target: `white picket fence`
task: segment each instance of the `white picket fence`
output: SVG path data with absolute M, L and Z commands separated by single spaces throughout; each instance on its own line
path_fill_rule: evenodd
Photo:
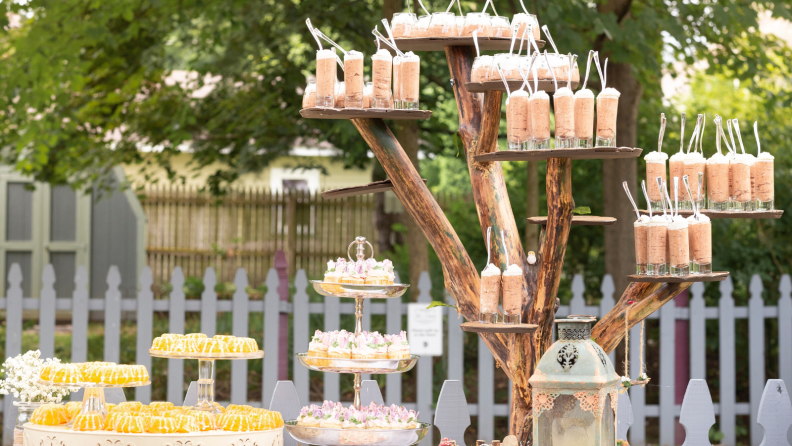
M 248 320 L 251 313 L 263 315 L 264 339 L 257 339 L 267 353 L 262 365 L 263 399 L 247 402 L 247 361 L 232 361 L 230 403 L 261 405 L 261 401 L 269 401 L 278 379 L 279 327 L 281 313 L 291 313 L 295 352 L 307 348 L 309 340 L 309 314 L 324 314 L 324 331 L 340 329 L 340 315 L 354 315 L 354 303 L 329 296 L 322 302 L 309 302 L 307 278 L 303 270 L 297 272 L 290 302 L 281 301 L 278 292 L 279 278 L 274 268 L 269 271 L 266 282 L 268 290 L 263 300 L 250 300 L 245 290 L 248 284 L 244 269 L 238 270 L 235 279 L 236 291 L 231 300 L 219 300 L 214 290 L 216 276 L 210 267 L 204 277 L 205 290 L 199 300 L 186 299 L 182 289 L 184 278 L 181 268 L 174 269 L 171 281 L 173 288 L 168 300 L 153 299 L 152 276 L 148 267 L 142 271 L 137 299 L 121 299 L 120 276 L 116 267 L 110 266 L 107 278 L 108 288 L 104 298 L 89 298 L 87 288 L 88 279 L 85 267 L 78 268 L 72 297 L 56 297 L 54 289 L 55 276 L 51 264 L 44 268 L 40 298 L 23 298 L 21 269 L 15 263 L 9 270 L 6 297 L 0 299 L 0 309 L 6 313 L 6 356 L 20 354 L 24 310 L 39 311 L 39 347 L 45 358 L 54 354 L 55 311 L 72 311 L 72 356 L 63 360 L 77 362 L 87 359 L 87 332 L 89 311 L 104 312 L 104 360 L 119 362 L 121 311 L 135 312 L 137 329 L 136 363 L 146 365 L 154 375 L 163 371 L 151 370 L 150 348 L 154 312 L 169 312 L 169 332 L 184 332 L 186 312 L 200 313 L 201 331 L 210 336 L 216 334 L 217 313 L 232 313 L 234 336 L 248 336 Z M 660 445 L 674 445 L 675 423 L 682 406 L 675 403 L 675 320 L 688 320 L 690 337 L 690 378 L 705 379 L 705 320 L 719 320 L 720 403 L 714 406 L 724 438 L 722 445 L 735 445 L 735 416 L 750 415 L 754 427 L 766 379 L 764 323 L 766 319 L 779 319 L 779 378 L 792 384 L 792 282 L 786 274 L 779 283 L 780 298 L 776 306 L 765 306 L 759 276 L 753 276 L 750 286 L 751 297 L 747 307 L 735 307 L 731 279 L 720 283 L 721 298 L 717 307 L 705 307 L 703 298 L 704 286 L 696 283 L 691 289 L 692 296 L 688 309 L 669 304 L 650 317 L 660 320 L 660 375 L 652 380 L 660 386 L 660 405 L 646 404 L 644 389 L 631 389 L 634 422 L 630 431 L 630 444 L 645 444 L 647 423 L 660 423 Z M 470 415 L 477 417 L 478 438 L 492 439 L 494 435 L 494 418 L 509 416 L 509 404 L 494 404 L 494 359 L 479 338 L 477 363 L 478 375 L 477 403 L 467 405 Z M 575 276 L 572 286 L 573 298 L 568 306 L 562 306 L 556 315 L 580 314 L 603 315 L 614 306 L 614 287 L 611 277 L 605 275 L 601 289 L 603 297 L 598 306 L 586 306 L 582 276 Z M 736 401 L 735 320 L 748 319 L 750 401 Z M 443 379 L 464 381 L 463 333 L 458 326 L 462 322 L 453 310 L 447 320 L 446 353 L 448 368 Z M 421 412 L 421 421 L 432 422 L 434 402 L 432 358 L 424 357 L 417 364 L 417 402 L 404 404 Z M 407 307 L 398 298 L 382 302 L 365 301 L 363 328 L 370 329 L 372 315 L 385 315 L 387 333 L 399 332 Z M 168 363 L 167 400 L 183 401 L 184 372 L 182 360 L 170 359 Z M 292 376 L 300 401 L 309 401 L 309 371 L 295 360 Z M 389 404 L 402 404 L 402 384 L 400 375 L 387 375 L 384 400 Z M 338 401 L 340 397 L 339 374 L 325 373 L 324 378 L 324 399 Z M 430 302 L 431 283 L 428 273 L 424 273 L 418 285 L 420 302 Z M 631 333 L 630 362 L 638 364 L 639 331 L 637 326 Z M 135 399 L 146 402 L 151 400 L 151 387 L 135 388 Z M 4 444 L 7 444 L 14 417 L 4 416 Z M 762 437 L 761 429 L 751 428 L 751 444 L 758 446 Z M 2 410 L 5 415 L 14 414 L 11 398 L 5 398 Z

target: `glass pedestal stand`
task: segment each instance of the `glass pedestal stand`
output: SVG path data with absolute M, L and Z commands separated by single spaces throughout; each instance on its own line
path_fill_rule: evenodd
M 105 388 L 116 388 L 139 387 L 151 385 L 151 381 L 129 383 L 125 384 L 84 383 L 56 383 L 47 381 L 39 380 L 40 384 L 50 386 L 76 388 L 83 388 L 84 391 L 80 414 L 99 413 L 103 416 L 107 416 L 107 409 L 105 401 Z M 68 425 L 71 426 L 71 421 Z
M 214 403 L 214 382 L 213 377 L 215 360 L 241 360 L 260 359 L 264 357 L 264 351 L 260 350 L 256 352 L 246 353 L 174 353 L 164 352 L 157 350 L 149 350 L 150 356 L 154 357 L 170 359 L 194 359 L 198 360 L 197 402 L 193 409 L 219 414 L 221 411 Z

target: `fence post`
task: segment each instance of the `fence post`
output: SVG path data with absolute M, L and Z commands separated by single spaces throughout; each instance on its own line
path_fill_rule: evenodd
M 169 297 L 169 331 L 172 333 L 184 333 L 185 325 L 185 297 L 183 289 L 184 281 L 184 275 L 181 267 L 178 266 L 174 268 L 171 280 L 172 290 Z M 183 401 L 184 372 L 184 360 L 180 359 L 168 359 L 167 397 L 169 401 Z
M 570 302 L 570 315 L 580 315 L 585 313 L 585 307 L 586 303 L 584 298 L 585 286 L 582 275 L 580 274 L 575 274 L 572 281 L 571 289 L 573 296 Z
M 728 277 L 718 285 L 721 296 L 719 300 L 719 365 L 720 387 L 720 403 L 719 426 L 723 436 L 721 444 L 725 446 L 734 446 L 736 442 L 736 433 L 735 429 L 736 415 L 735 407 L 736 397 L 735 358 L 735 334 L 734 301 L 732 297 L 733 287 L 731 277 Z
M 494 357 L 483 341 L 481 337 L 477 335 L 478 343 L 478 414 L 477 418 L 478 422 L 478 437 L 487 441 L 493 440 L 494 430 L 494 415 L 493 411 L 494 399 Z
M 306 273 L 304 269 L 299 269 L 295 277 L 295 284 L 296 290 L 293 301 L 293 316 L 294 346 L 293 350 L 296 352 L 307 351 L 308 344 L 310 339 L 309 298 L 306 290 L 309 285 Z M 309 370 L 300 364 L 299 360 L 295 356 L 293 363 L 293 369 L 294 383 L 299 400 L 305 405 L 309 405 Z
M 425 356 L 418 359 L 417 370 L 417 406 L 420 420 L 427 423 L 432 423 L 431 407 L 434 403 L 432 383 L 433 381 L 433 356 Z M 418 286 L 419 290 L 418 302 L 427 304 L 431 303 L 431 292 L 432 284 L 428 271 L 421 272 Z M 421 443 L 424 446 L 429 446 L 434 442 L 428 434 Z
M 402 298 L 386 299 L 386 331 L 390 334 L 398 334 L 402 329 Z M 386 377 L 386 402 L 392 404 L 401 405 L 402 397 L 402 378 L 401 374 L 388 374 Z M 327 389 L 329 375 L 335 375 L 337 384 L 337 374 L 325 374 L 325 389 Z M 330 299 L 335 299 L 337 306 L 338 298 L 325 297 L 326 311 Z M 325 331 L 328 331 L 328 311 L 325 313 Z M 395 283 L 401 283 L 398 273 L 395 271 Z M 325 390 L 325 396 L 328 396 L 327 390 Z M 339 321 L 337 315 L 335 321 Z M 336 324 L 334 329 L 338 329 Z
M 50 358 L 54 356 L 54 331 L 56 322 L 55 318 L 56 294 L 53 285 L 56 279 L 54 269 L 52 264 L 46 264 L 42 274 L 42 281 L 43 285 L 40 293 L 39 324 L 39 348 L 42 358 Z
M 684 399 L 686 388 L 690 379 L 690 351 L 689 320 L 680 319 L 676 319 L 674 324 L 675 328 L 675 346 L 674 350 L 675 362 L 675 405 L 681 405 Z M 673 306 L 676 308 L 682 308 L 689 307 L 689 291 L 685 290 L 673 299 Z M 685 430 L 681 424 L 675 423 L 675 430 L 676 444 L 680 444 L 684 442 L 685 436 Z
M 659 379 L 660 387 L 660 446 L 674 446 L 675 442 L 676 425 L 675 408 L 675 335 L 675 305 L 669 302 L 660 309 L 660 375 Z
M 758 412 L 757 422 L 763 429 L 763 440 L 761 444 L 764 446 L 777 445 L 788 445 L 788 431 L 792 431 L 789 429 L 792 424 L 792 405 L 783 380 L 772 379 L 767 381 Z
M 120 363 L 120 339 L 121 305 L 121 293 L 119 288 L 121 281 L 121 277 L 117 266 L 113 265 L 109 269 L 107 277 L 108 290 L 105 295 L 104 347 L 104 361 Z
M 217 283 L 216 275 L 214 270 L 211 266 L 206 268 L 203 280 L 204 289 L 201 295 L 201 304 L 200 321 L 201 333 L 205 334 L 210 338 L 216 335 L 217 307 L 217 294 L 215 290 Z M 240 361 L 231 361 L 235 363 Z
M 715 422 L 714 408 L 709 390 L 705 380 L 699 379 L 695 379 L 689 381 L 682 404 L 680 415 L 680 424 L 684 426 L 684 431 L 685 435 L 684 446 L 711 446 L 709 439 L 709 431 L 711 427 Z
M 689 312 L 690 366 L 690 377 L 693 379 L 706 379 L 706 336 L 705 303 L 703 296 L 705 287 L 702 283 L 698 282 L 692 285 L 690 289 L 693 297 L 689 304 Z
M 749 387 L 750 409 L 750 429 L 751 445 L 759 446 L 762 440 L 762 432 L 757 427 L 757 417 L 765 380 L 765 376 L 764 313 L 763 287 L 759 274 L 753 274 L 750 284 L 751 297 L 749 301 Z
M 274 264 L 279 280 L 278 293 L 280 297 L 280 301 L 289 302 L 289 280 L 295 276 L 288 269 L 288 264 L 285 253 L 280 249 L 275 253 Z M 288 380 L 288 349 L 282 349 L 278 358 L 278 376 L 280 380 Z M 279 314 L 279 335 L 278 337 L 280 345 L 288 345 L 288 313 Z M 293 232 L 291 224 L 289 225 L 289 233 Z
M 279 283 L 278 275 L 275 269 L 271 268 L 268 273 L 266 283 L 268 291 L 265 296 L 264 309 L 264 336 L 265 354 L 269 356 L 270 360 L 263 359 L 262 388 L 262 401 L 266 401 L 271 398 L 278 380 L 278 374 L 279 342 L 279 295 L 277 290 Z
M 246 273 L 243 268 L 238 268 L 235 274 L 234 282 L 236 289 L 232 298 L 232 335 L 239 337 L 249 337 L 249 332 L 248 322 L 249 318 L 249 297 L 246 289 L 248 285 L 248 281 Z M 231 403 L 236 404 L 245 404 L 247 401 L 247 390 L 248 380 L 247 375 L 248 365 L 248 361 L 231 361 Z M 262 398 L 262 407 L 264 407 L 264 401 Z
M 72 330 L 71 363 L 87 362 L 87 336 L 88 316 L 89 312 L 88 308 L 89 298 L 87 287 L 88 279 L 87 268 L 83 265 L 79 265 L 74 278 L 75 285 L 75 289 L 72 295 Z
M 458 311 L 448 307 L 448 367 L 447 374 L 448 380 L 463 382 L 464 374 L 464 334 L 460 327 L 462 321 Z M 455 302 L 446 289 L 444 289 L 444 294 L 447 305 L 455 305 Z
M 138 293 L 137 304 L 137 325 L 136 360 L 136 364 L 143 365 L 153 374 L 151 366 L 151 357 L 148 352 L 151 345 L 153 325 L 153 293 L 151 289 L 153 281 L 151 270 L 147 265 L 142 270 L 139 280 L 140 289 Z M 147 405 L 151 400 L 151 386 L 135 387 L 135 399 Z
M 636 386 L 629 389 L 630 398 L 633 411 L 633 418 L 634 422 L 629 430 L 629 443 L 633 446 L 644 446 L 646 439 L 646 389 L 642 386 Z M 640 347 L 640 325 L 636 325 L 630 332 L 630 346 L 629 359 L 632 364 L 639 364 L 641 360 Z
M 779 378 L 792 385 L 792 281 L 787 273 L 786 274 L 782 276 L 779 286 L 780 298 L 778 302 L 779 352 Z M 789 437 L 792 438 L 792 433 Z
M 13 357 L 21 354 L 21 339 L 23 328 L 23 319 L 22 315 L 23 299 L 23 292 L 21 286 L 23 278 L 21 269 L 18 263 L 12 264 L 7 277 L 9 285 L 6 294 L 6 329 L 5 352 L 6 357 Z M 17 412 L 16 407 L 11 404 L 14 399 L 12 395 L 6 395 L 3 399 L 3 444 L 8 445 L 12 444 L 16 416 Z

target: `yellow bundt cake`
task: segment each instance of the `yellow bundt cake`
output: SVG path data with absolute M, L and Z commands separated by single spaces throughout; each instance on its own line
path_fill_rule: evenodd
M 134 415 L 127 415 L 119 417 L 115 424 L 115 431 L 121 433 L 141 433 L 145 432 L 146 421 L 145 417 Z
M 212 338 L 215 339 L 228 343 L 235 339 L 235 336 L 229 335 L 216 335 Z
M 177 427 L 177 432 L 182 433 L 196 432 L 204 430 L 200 428 L 196 419 L 188 414 L 184 413 L 177 416 L 171 419 L 175 420 Z M 210 428 L 205 430 L 211 430 Z
M 52 382 L 63 383 L 78 383 L 83 382 L 83 375 L 81 369 L 77 365 L 73 364 L 63 364 L 56 369 L 52 378 Z
M 134 414 L 131 412 L 116 411 L 108 414 L 108 415 L 105 419 L 105 430 L 110 431 L 114 431 L 117 423 L 119 419 L 132 415 Z
M 117 409 L 122 411 L 139 412 L 143 406 L 142 402 L 138 401 L 126 401 L 118 404 Z
M 73 420 L 80 412 L 82 407 L 82 401 L 70 401 L 64 405 L 64 409 L 66 413 L 69 420 Z
M 177 432 L 179 426 L 178 425 L 176 419 L 160 416 L 154 416 L 149 419 L 146 428 L 146 432 L 151 433 L 165 433 L 163 434 L 173 433 Z
M 64 424 L 68 422 L 68 416 L 63 405 L 58 404 L 45 404 L 36 409 L 31 417 L 31 422 L 35 424 L 52 426 Z
M 134 382 L 132 375 L 130 366 L 124 365 L 118 365 L 114 366 L 107 366 L 102 369 L 102 383 L 114 385 L 122 385 Z
M 237 338 L 234 338 L 226 343 L 229 345 L 229 351 L 233 353 L 249 353 L 256 352 L 259 350 L 257 342 L 254 339 L 246 337 L 241 337 Z
M 248 414 L 234 413 L 227 413 L 220 416 L 218 424 L 221 429 L 227 431 L 235 431 L 246 432 L 252 430 L 252 425 L 251 418 Z
M 170 351 L 176 339 L 172 338 L 164 337 L 156 337 L 152 342 L 151 350 L 166 352 Z
M 157 409 L 157 410 L 162 412 L 162 413 L 170 411 L 175 409 L 175 405 L 173 403 L 165 401 L 156 401 L 150 403 L 149 406 Z
M 149 379 L 149 373 L 144 365 L 132 365 L 128 366 L 131 370 L 132 382 L 139 383 L 147 382 Z
M 104 420 L 102 415 L 94 412 L 95 413 L 80 414 L 75 417 L 71 428 L 75 431 L 89 431 L 104 430 Z
M 201 352 L 206 353 L 229 353 L 228 345 L 224 342 L 213 338 L 205 341 L 202 345 Z
M 184 335 L 172 333 L 165 333 L 160 336 L 160 337 L 172 339 L 180 339 L 184 338 Z
M 186 338 L 176 341 L 172 347 L 170 351 L 174 353 L 195 353 L 199 352 L 199 341 L 194 339 Z
M 188 411 L 188 415 L 194 422 L 198 431 L 208 431 L 217 429 L 217 419 L 214 414 L 205 411 L 193 410 Z
M 39 378 L 44 381 L 52 381 L 58 368 L 62 367 L 63 365 L 59 363 L 46 363 L 41 369 L 40 373 Z
M 184 338 L 196 340 L 207 339 L 207 335 L 202 333 L 190 333 L 185 335 L 184 334 Z

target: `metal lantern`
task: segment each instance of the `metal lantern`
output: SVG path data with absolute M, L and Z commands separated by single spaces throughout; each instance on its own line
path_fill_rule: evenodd
M 591 326 L 595 319 L 591 316 L 571 316 L 556 320 L 558 327 L 558 339 L 541 358 L 529 382 L 532 388 L 533 410 L 533 446 L 616 446 L 616 414 L 617 410 L 619 377 L 607 355 L 591 338 Z

